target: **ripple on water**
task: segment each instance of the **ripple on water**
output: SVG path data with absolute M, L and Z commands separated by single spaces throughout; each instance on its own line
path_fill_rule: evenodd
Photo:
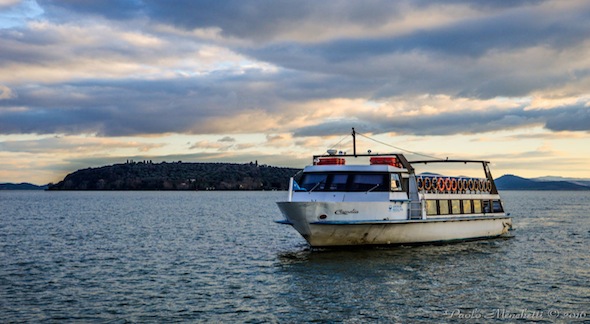
M 111 322 L 315 322 L 416 322 L 449 321 L 449 313 L 456 310 L 490 312 L 500 309 L 515 313 L 525 309 L 547 311 L 549 307 L 565 312 L 587 311 L 590 271 L 587 266 L 587 247 L 590 240 L 590 223 L 586 214 L 590 207 L 589 193 L 513 192 L 502 193 L 514 218 L 513 238 L 454 244 L 347 250 L 311 250 L 293 229 L 271 222 L 280 216 L 274 202 L 283 198 L 284 192 L 4 192 L 0 196 L 3 212 L 0 223 L 0 321 Z

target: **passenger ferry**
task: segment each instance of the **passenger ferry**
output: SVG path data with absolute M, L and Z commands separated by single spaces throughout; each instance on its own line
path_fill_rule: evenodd
M 312 165 L 305 167 L 298 181 L 291 178 L 287 201 L 277 203 L 285 219 L 275 222 L 293 226 L 307 241 L 312 247 L 334 247 L 368 245 L 410 244 L 468 240 L 490 238 L 506 235 L 512 228 L 512 218 L 506 213 L 489 168 L 489 162 L 478 160 L 426 160 L 408 161 L 402 153 L 382 154 L 356 154 L 355 132 L 353 127 L 354 155 L 339 154 L 333 150 L 329 150 L 327 155 L 314 156 Z M 428 173 L 415 174 L 415 165 L 430 166 L 440 163 L 451 164 L 480 164 L 483 170 L 482 178 L 450 176 Z M 366 165 L 351 164 L 347 161 L 359 157 L 369 158 Z

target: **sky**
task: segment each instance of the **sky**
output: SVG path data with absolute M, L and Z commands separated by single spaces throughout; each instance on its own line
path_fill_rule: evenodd
M 580 0 L 448 1 L 412 0 L 323 1 L 309 0 L 293 1 L 95 0 L 0 0 L 0 182 L 56 183 L 75 170 L 135 160 L 248 163 L 252 161 L 275 166 L 302 167 L 310 163 L 312 154 L 321 154 L 330 148 L 351 152 L 351 127 L 360 133 L 357 150 L 383 153 L 407 149 L 409 159 L 425 157 L 413 153 L 442 158 L 490 160 L 494 177 L 509 173 L 530 178 L 550 175 L 590 179 L 590 1 Z

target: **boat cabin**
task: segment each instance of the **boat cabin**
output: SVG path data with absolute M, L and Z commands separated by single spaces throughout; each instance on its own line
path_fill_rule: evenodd
M 362 155 L 352 156 L 342 155 L 314 156 L 313 165 L 307 166 L 293 182 L 291 197 L 292 201 L 308 201 L 359 202 L 378 201 L 401 204 L 408 213 L 411 208 L 408 204 L 412 201 L 417 205 L 412 209 L 420 208 L 421 217 L 450 217 L 460 215 L 483 215 L 493 213 L 503 213 L 503 207 L 485 161 L 472 161 L 468 160 L 452 161 L 444 160 L 408 162 L 402 153 L 385 155 Z M 431 174 L 423 175 L 415 175 L 412 163 L 438 163 L 440 162 L 478 163 L 483 165 L 486 178 L 451 177 Z M 347 165 L 346 159 L 360 157 L 369 157 L 369 163 L 365 165 Z

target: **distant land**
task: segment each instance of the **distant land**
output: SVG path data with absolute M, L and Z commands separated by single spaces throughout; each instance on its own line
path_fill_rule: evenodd
M 532 179 L 528 179 L 512 175 L 504 175 L 494 180 L 499 191 L 500 190 L 573 190 L 575 191 L 590 190 L 590 179 L 576 179 L 568 180 L 567 178 L 555 177 L 547 177 Z
M 290 178 L 302 169 L 260 165 L 256 162 L 242 164 L 230 163 L 194 163 L 172 162 L 153 163 L 149 161 L 138 162 L 128 161 L 124 163 L 94 168 L 82 169 L 69 174 L 61 181 L 56 184 L 38 185 L 27 183 L 0 183 L 0 190 L 287 190 Z M 495 179 L 496 185 L 499 190 L 590 190 L 590 179 L 549 176 L 529 179 L 507 174 Z
M 19 184 L 11 183 L 0 183 L 0 190 L 44 190 L 48 188 L 48 185 L 41 185 L 43 186 L 36 185 L 29 183 L 17 183 Z
M 95 168 L 82 169 L 67 175 L 63 180 L 56 184 L 49 184 L 48 190 L 288 190 L 289 178 L 295 175 L 301 169 L 267 166 L 252 162 L 244 164 L 226 163 L 194 163 L 172 162 L 153 163 L 149 161 L 135 162 L 129 161 L 125 163 Z

